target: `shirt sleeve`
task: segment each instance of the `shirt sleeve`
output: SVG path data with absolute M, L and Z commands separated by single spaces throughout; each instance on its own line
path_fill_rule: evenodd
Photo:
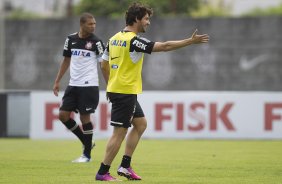
M 152 54 L 151 53 L 153 49 L 153 45 L 154 47 L 155 42 L 149 40 L 143 37 L 137 36 L 135 37 L 131 40 L 130 47 L 130 52 L 135 52 L 133 51 L 146 53 L 148 54 Z
M 68 38 L 70 37 L 66 38 L 64 46 L 63 55 L 63 56 L 67 57 L 71 57 L 71 53 L 70 42 L 70 38 Z
M 109 61 L 109 43 L 107 43 L 106 49 L 104 51 L 102 57 L 103 60 Z
M 102 56 L 105 49 L 105 47 L 102 41 L 100 39 L 97 43 L 96 41 L 96 49 L 97 47 L 96 51 L 97 57 L 99 62 L 102 62 Z

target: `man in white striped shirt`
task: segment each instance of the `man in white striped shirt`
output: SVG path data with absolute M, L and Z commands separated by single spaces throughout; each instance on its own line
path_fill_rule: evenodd
M 90 114 L 95 112 L 99 101 L 99 89 L 97 65 L 101 60 L 102 62 L 101 56 L 105 47 L 102 41 L 97 36 L 93 34 L 96 26 L 96 21 L 92 14 L 84 13 L 80 18 L 80 31 L 69 35 L 66 39 L 63 54 L 64 58 L 61 64 L 53 87 L 53 91 L 56 96 L 58 96 L 60 85 L 60 80 L 70 66 L 70 80 L 63 97 L 59 113 L 59 118 L 62 123 L 79 138 L 84 147 L 82 155 L 77 159 L 72 162 L 89 162 L 91 158 L 91 150 L 94 145 L 92 145 L 93 130 L 93 126 L 91 121 Z M 78 112 L 80 115 L 80 120 L 82 124 L 82 130 L 78 125 L 71 117 L 71 111 Z

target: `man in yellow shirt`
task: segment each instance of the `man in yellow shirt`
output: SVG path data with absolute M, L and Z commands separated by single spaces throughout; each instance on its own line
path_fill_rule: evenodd
M 141 180 L 141 177 L 134 172 L 131 166 L 131 158 L 140 139 L 147 126 L 147 122 L 142 109 L 137 100 L 137 94 L 142 93 L 142 79 L 141 75 L 143 62 L 144 53 L 151 54 L 151 52 L 158 52 L 175 50 L 193 44 L 206 43 L 210 40 L 208 34 L 198 35 L 196 30 L 190 38 L 186 38 L 182 40 L 161 42 L 154 42 L 139 36 L 136 34 L 145 32 L 150 23 L 150 18 L 153 12 L 152 9 L 141 4 L 137 3 L 133 3 L 128 9 L 126 13 L 126 27 L 121 31 L 114 35 L 109 41 L 106 49 L 103 55 L 102 69 L 103 75 L 107 83 L 107 96 L 112 104 L 111 119 L 111 124 L 114 128 L 113 133 L 108 142 L 104 159 L 96 176 L 96 180 L 107 181 L 115 181 L 116 179 L 110 175 L 109 170 L 112 162 L 117 154 L 124 139 L 127 134 L 125 152 L 121 164 L 118 169 L 117 174 L 132 180 Z M 132 124 L 133 126 L 127 136 L 128 129 Z

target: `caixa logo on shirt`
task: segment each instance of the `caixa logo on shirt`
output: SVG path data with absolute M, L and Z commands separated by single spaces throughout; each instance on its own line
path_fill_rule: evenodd
M 72 56 L 78 56 L 87 57 L 91 57 L 91 53 L 89 52 L 78 50 L 72 50 L 74 51 L 70 51 L 72 52 Z
M 126 47 L 126 41 L 120 40 L 111 40 L 111 42 L 110 42 L 112 46 L 115 46 Z

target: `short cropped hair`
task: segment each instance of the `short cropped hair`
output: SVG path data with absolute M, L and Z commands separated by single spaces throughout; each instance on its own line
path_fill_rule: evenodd
M 126 21 L 126 25 L 133 25 L 134 22 L 136 22 L 136 17 L 138 21 L 139 20 L 140 20 L 147 14 L 151 17 L 153 13 L 153 12 L 152 8 L 149 7 L 140 3 L 136 3 L 136 2 L 132 4 L 131 4 L 126 12 L 125 17 Z
M 90 13 L 85 12 L 85 13 L 82 14 L 80 18 L 80 24 L 82 24 L 86 23 L 87 19 L 91 19 L 95 17 Z

